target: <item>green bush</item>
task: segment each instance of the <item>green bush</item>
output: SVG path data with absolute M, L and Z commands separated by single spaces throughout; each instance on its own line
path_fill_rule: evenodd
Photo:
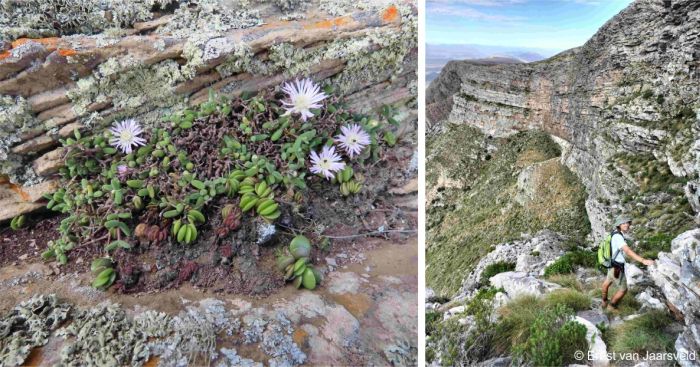
M 592 251 L 586 250 L 574 250 L 563 255 L 553 263 L 546 268 L 544 273 L 545 277 L 557 274 L 565 274 L 574 273 L 576 265 L 586 267 L 592 268 L 596 266 L 597 262 L 596 254 Z
M 426 332 L 438 347 L 432 347 L 430 359 L 435 360 L 437 351 L 442 351 L 440 357 L 443 365 L 468 365 L 496 356 L 492 353 L 493 335 L 493 324 L 490 319 L 492 313 L 491 300 L 497 292 L 503 290 L 499 288 L 482 288 L 467 305 L 464 314 L 473 316 L 473 328 L 469 333 L 466 329 L 472 326 L 461 325 L 454 318 L 443 322 L 437 320 L 429 327 L 428 318 L 426 314 Z M 432 321 L 435 316 L 429 316 Z M 426 346 L 426 359 L 428 351 Z
M 652 90 L 648 89 L 642 93 L 642 98 L 647 99 L 649 99 L 654 95 Z
M 590 309 L 591 305 L 591 297 L 573 289 L 559 289 L 561 290 L 556 290 L 550 293 L 545 297 L 545 301 L 549 306 L 553 307 L 557 305 L 562 304 L 576 311 Z
M 481 283 L 487 284 L 490 278 L 497 274 L 514 270 L 516 264 L 511 262 L 499 262 L 488 265 L 481 274 Z
M 493 299 L 496 293 L 500 292 L 504 292 L 503 288 L 497 288 L 489 287 L 487 288 L 481 288 L 468 304 L 467 304 L 465 312 L 469 315 L 477 315 L 483 309 L 485 304 L 488 305 L 489 303 L 484 301 L 489 301 Z
M 437 312 L 429 311 L 425 313 L 425 323 L 426 335 L 432 335 L 434 332 L 436 328 L 437 323 L 439 323 L 441 319 L 441 313 Z
M 673 352 L 675 336 L 671 333 L 667 332 L 666 329 L 673 321 L 666 311 L 653 311 L 628 321 L 612 329 L 610 339 L 610 344 L 612 351 L 619 353 L 631 352 L 646 353 L 646 351 L 655 352 Z
M 515 355 L 519 356 L 537 366 L 559 366 L 571 363 L 575 361 L 573 357 L 575 350 L 588 351 L 588 344 L 586 338 L 586 327 L 570 319 L 573 313 L 570 308 L 562 304 L 551 307 L 545 307 L 538 315 L 529 329 L 529 335 L 525 343 L 515 346 L 513 351 Z

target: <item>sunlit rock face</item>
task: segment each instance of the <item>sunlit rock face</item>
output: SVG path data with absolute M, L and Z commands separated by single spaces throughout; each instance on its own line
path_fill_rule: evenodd
M 437 79 L 430 84 L 427 93 L 427 114 L 429 131 L 438 131 L 447 123 L 463 123 L 478 127 L 487 135 L 506 136 L 522 130 L 541 129 L 571 145 L 561 159 L 583 180 L 589 193 L 587 205 L 594 238 L 601 238 L 615 212 L 633 211 L 634 203 L 653 205 L 673 200 L 666 195 L 686 197 L 689 204 L 680 203 L 668 212 L 676 224 L 666 227 L 653 218 L 642 218 L 638 224 L 655 226 L 658 231 L 670 229 L 673 236 L 689 228 L 687 214 L 698 220 L 698 174 L 700 170 L 700 89 L 698 63 L 700 4 L 694 1 L 658 1 L 636 1 L 609 21 L 583 46 L 563 52 L 547 60 L 526 64 L 485 65 L 466 61 L 454 61 L 447 64 Z

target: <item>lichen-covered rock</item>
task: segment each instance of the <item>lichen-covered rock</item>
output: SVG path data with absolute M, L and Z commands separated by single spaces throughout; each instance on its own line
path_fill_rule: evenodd
M 0 174 L 19 186 L 30 186 L 55 173 L 62 161 L 52 150 L 59 145 L 58 138 L 78 127 L 90 131 L 98 131 L 117 119 L 136 118 L 148 126 L 161 119 L 163 115 L 206 100 L 209 87 L 221 95 L 233 96 L 274 86 L 294 77 L 308 76 L 336 87 L 358 111 L 367 111 L 389 103 L 405 109 L 416 109 L 417 11 L 415 5 L 402 1 L 372 2 L 335 1 L 322 6 L 320 11 L 305 1 L 252 2 L 244 0 L 197 0 L 176 2 L 167 0 L 116 1 L 70 0 L 74 7 L 62 7 L 63 1 L 53 0 L 47 2 L 3 0 L 0 8 L 9 18 L 1 16 L 3 48 L 0 54 Z M 52 26 L 56 19 L 61 19 L 61 28 Z
M 33 348 L 41 346 L 47 343 L 50 333 L 57 328 L 68 318 L 71 308 L 68 304 L 59 302 L 55 295 L 37 295 L 17 306 L 0 320 L 0 365 L 7 366 L 21 366 Z
M 491 286 L 498 288 L 503 288 L 510 299 L 513 299 L 525 295 L 540 296 L 556 289 L 562 288 L 557 284 L 548 282 L 522 272 L 506 272 L 495 275 L 489 279 Z
M 537 276 L 541 275 L 548 264 L 560 256 L 564 254 L 564 243 L 566 239 L 560 235 L 548 230 L 544 230 L 529 239 L 496 245 L 494 250 L 482 257 L 474 269 L 466 276 L 464 280 L 458 296 L 454 299 L 467 299 L 472 292 L 481 285 L 481 279 L 483 271 L 490 265 L 501 262 L 515 264 L 515 271 L 524 272 L 530 275 Z
M 667 307 L 671 309 L 677 317 L 682 317 L 686 328 L 677 338 L 675 345 L 677 353 L 686 353 L 696 350 L 700 344 L 700 334 L 697 326 L 700 321 L 700 270 L 697 266 L 700 230 L 696 229 L 681 234 L 672 241 L 672 254 L 661 252 L 655 265 L 650 268 L 650 275 L 663 297 Z M 678 363 L 685 367 L 693 365 L 694 361 L 678 359 Z
M 81 366 L 85 364 L 104 365 L 129 365 L 136 366 L 141 365 L 147 361 L 150 355 L 147 345 L 147 337 L 127 316 L 124 310 L 114 304 L 105 304 L 86 310 L 79 310 L 72 318 L 72 322 L 67 326 L 59 330 L 56 334 L 66 339 L 60 354 L 60 366 Z

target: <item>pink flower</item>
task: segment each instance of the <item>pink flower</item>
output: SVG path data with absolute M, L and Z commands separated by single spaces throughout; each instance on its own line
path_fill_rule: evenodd
M 364 147 L 370 144 L 370 137 L 368 133 L 357 124 L 346 127 L 341 127 L 342 134 L 337 136 L 336 137 L 335 141 L 339 143 L 340 147 L 343 148 L 350 158 L 360 154 Z
M 327 97 L 311 79 L 306 78 L 300 81 L 297 79 L 294 84 L 290 83 L 285 83 L 282 89 L 287 95 L 290 101 L 284 101 L 282 102 L 286 111 L 285 115 L 293 113 L 300 113 L 302 121 L 306 121 L 310 117 L 314 116 L 309 110 L 313 108 L 318 108 L 323 107 L 319 102 Z
M 144 131 L 135 119 L 128 119 L 123 121 L 115 123 L 112 128 L 109 129 L 113 136 L 110 140 L 111 145 L 121 150 L 123 153 L 128 154 L 132 152 L 132 146 L 140 146 L 145 145 L 146 140 L 138 136 Z
M 332 179 L 334 176 L 334 172 L 341 170 L 345 167 L 345 163 L 341 161 L 341 157 L 335 152 L 335 147 L 324 146 L 320 155 L 319 155 L 313 150 L 310 155 L 312 166 L 310 169 L 312 173 L 321 174 L 328 179 Z

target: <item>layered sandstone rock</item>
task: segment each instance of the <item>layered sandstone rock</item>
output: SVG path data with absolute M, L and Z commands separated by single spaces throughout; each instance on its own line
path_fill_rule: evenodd
M 115 120 L 133 116 L 149 126 L 168 113 L 207 100 L 210 88 L 221 95 L 230 96 L 275 86 L 295 77 L 307 76 L 332 85 L 357 110 L 367 111 L 385 104 L 403 105 L 415 103 L 417 22 L 415 5 L 402 0 L 375 2 L 333 0 L 305 1 L 266 1 L 210 0 L 189 1 L 149 0 L 130 2 L 108 1 L 74 0 L 76 6 L 67 12 L 52 1 L 45 3 L 4 0 L 0 11 L 5 17 L 0 35 L 0 149 L 0 221 L 42 206 L 31 201 L 50 191 L 51 184 L 35 185 L 51 179 L 63 162 L 59 139 L 70 136 L 76 130 L 99 131 Z M 49 27 L 53 18 L 70 19 L 58 27 Z
M 647 195 L 639 200 L 624 200 L 626 196 L 634 195 L 641 188 L 634 181 L 644 175 L 619 164 L 619 160 L 631 155 L 646 154 L 670 173 L 669 184 L 674 191 L 685 191 L 698 220 L 698 176 L 700 169 L 700 48 L 700 3 L 688 0 L 638 0 L 608 22 L 582 47 L 566 51 L 544 61 L 526 64 L 484 65 L 467 61 L 452 61 L 444 67 L 439 77 L 430 84 L 427 93 L 427 114 L 429 131 L 439 131 L 445 123 L 466 123 L 480 128 L 488 135 L 504 136 L 528 129 L 541 129 L 560 139 L 568 148 L 561 159 L 583 180 L 590 194 L 587 202 L 594 238 L 599 238 L 606 232 L 612 213 L 632 210 L 635 201 L 651 206 L 665 201 L 664 195 Z M 684 208 L 676 211 L 677 220 L 690 221 Z

